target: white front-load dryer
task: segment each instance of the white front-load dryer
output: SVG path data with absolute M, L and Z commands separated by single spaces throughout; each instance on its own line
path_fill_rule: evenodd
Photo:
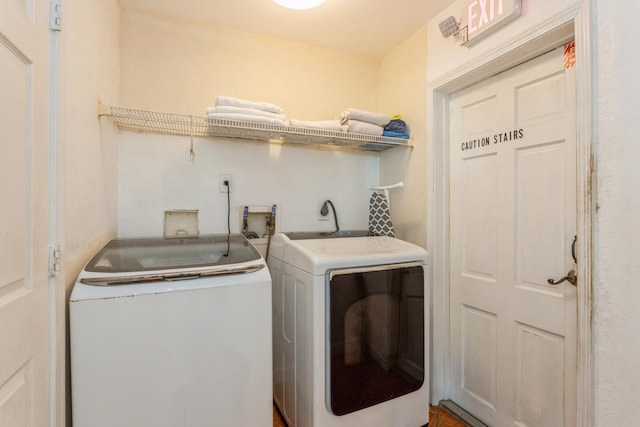
M 333 234 L 315 233 L 279 233 L 272 239 L 268 261 L 273 283 L 273 365 L 274 401 L 290 427 L 419 427 L 427 424 L 429 419 L 428 313 L 429 301 L 429 270 L 428 253 L 420 247 L 391 237 L 367 236 L 365 232 L 342 232 Z

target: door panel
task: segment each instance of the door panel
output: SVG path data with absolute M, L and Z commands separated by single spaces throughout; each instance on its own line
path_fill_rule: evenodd
M 564 352 L 564 341 L 563 337 L 531 326 L 518 323 L 517 328 L 516 354 L 517 358 L 516 398 L 516 419 L 527 426 L 541 427 L 559 425 L 557 421 L 563 419 L 563 365 L 555 362 L 562 359 Z
M 497 177 L 495 164 L 497 159 L 495 155 L 489 155 L 466 159 L 462 165 L 462 222 L 461 226 L 462 256 L 462 275 L 472 277 L 490 282 L 495 282 L 497 271 L 496 247 L 497 213 L 496 199 Z
M 31 390 L 33 386 L 31 379 L 31 364 L 29 361 L 27 365 L 23 366 L 0 387 L 0 402 L 3 402 L 0 406 L 0 425 L 5 426 L 26 427 L 30 425 L 28 424 L 29 417 L 27 416 L 32 410 L 30 400 Z
M 497 98 L 494 96 L 490 96 L 485 99 L 481 99 L 464 107 L 461 113 L 462 115 L 463 125 L 467 134 L 470 138 L 476 136 L 483 136 L 495 129 L 496 125 L 497 116 L 493 113 L 497 107 Z
M 555 271 L 564 267 L 564 234 L 565 222 L 564 187 L 563 183 L 565 158 L 563 142 L 517 150 L 516 155 L 516 217 L 517 231 L 516 238 L 518 253 L 516 275 L 518 285 L 527 286 L 529 290 L 539 290 L 544 292 L 559 293 L 559 288 L 549 288 L 547 283 L 549 266 L 553 266 Z M 540 170 L 546 170 L 545 174 L 540 174 Z
M 529 83 L 515 89 L 516 109 L 515 113 L 516 117 L 516 122 L 519 127 L 526 126 L 530 126 L 539 123 L 544 123 L 554 119 L 562 119 L 564 116 L 564 72 L 548 76 L 540 80 Z
M 497 401 L 497 318 L 496 314 L 483 311 L 473 307 L 464 306 L 462 310 L 462 352 L 463 356 L 462 363 L 462 389 L 479 402 L 495 411 Z
M 3 205 L 0 211 L 0 426 L 43 426 L 49 424 L 49 298 L 48 277 L 49 211 L 48 172 L 49 44 L 48 15 L 49 3 L 41 0 L 31 1 L 13 0 L 4 5 L 0 17 L 0 137 L 0 196 Z
M 559 278 L 572 268 L 571 245 L 575 231 L 575 126 L 574 119 L 575 99 L 573 75 L 564 69 L 563 52 L 560 48 L 451 96 L 450 191 L 450 399 L 491 426 L 573 426 L 575 413 L 575 354 L 576 326 L 575 287 L 565 283 L 554 287 L 547 282 L 549 277 Z
M 0 81 L 0 92 L 5 100 L 15 100 L 11 104 L 4 100 L 0 112 L 1 133 L 2 143 L 0 147 L 0 182 L 7 184 L 0 186 L 0 198 L 3 202 L 3 207 L 0 211 L 0 228 L 3 242 L 0 246 L 0 299 L 12 300 L 27 292 L 31 285 L 25 276 L 28 255 L 27 250 L 28 224 L 25 220 L 30 214 L 25 198 L 30 182 L 28 158 L 30 148 L 27 142 L 28 114 L 27 102 L 30 64 L 26 63 L 5 45 L 0 45 L 0 67 L 3 77 Z

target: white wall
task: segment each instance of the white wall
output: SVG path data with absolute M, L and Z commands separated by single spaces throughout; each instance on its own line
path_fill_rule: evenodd
M 107 122 L 101 122 L 97 116 L 97 103 L 99 98 L 108 103 L 118 104 L 119 84 L 119 36 L 120 9 L 118 0 L 72 0 L 65 3 L 63 14 L 63 29 L 60 34 L 59 67 L 60 79 L 59 90 L 58 187 L 57 207 L 58 233 L 57 239 L 63 250 L 63 266 L 60 280 L 64 285 L 64 297 L 60 302 L 58 322 L 62 325 L 58 334 L 58 360 L 65 360 L 66 320 L 64 315 L 69 294 L 80 270 L 97 249 L 115 235 L 117 214 L 117 136 L 115 128 Z M 66 368 L 59 369 L 60 381 L 67 384 L 58 387 L 60 404 L 66 408 L 58 408 L 58 416 L 71 426 L 71 406 L 68 361 L 66 357 Z
M 374 156 L 332 151 L 322 151 L 294 146 L 285 146 L 256 142 L 203 138 L 195 140 L 196 159 L 193 163 L 188 159 L 189 138 L 122 132 L 120 143 L 119 166 L 119 210 L 118 233 L 121 237 L 162 235 L 165 209 L 199 209 L 199 229 L 202 234 L 227 233 L 227 193 L 219 193 L 219 173 L 232 174 L 231 211 L 231 230 L 236 233 L 241 231 L 240 219 L 244 205 L 269 206 L 277 204 L 277 231 L 334 230 L 334 221 L 317 221 L 318 203 L 330 198 L 336 208 L 341 229 L 366 229 L 368 218 L 368 185 L 376 184 L 378 179 L 378 159 Z
M 118 0 L 92 0 L 88 1 L 73 1 L 65 8 L 61 65 L 61 76 L 64 82 L 61 96 L 64 109 L 61 115 L 63 120 L 62 128 L 61 149 L 63 160 L 61 197 L 59 204 L 63 217 L 63 239 L 65 251 L 65 280 L 69 289 L 89 256 L 116 233 L 117 193 L 117 144 L 115 127 L 97 117 L 97 101 L 117 104 L 119 92 L 119 31 L 120 9 Z
M 426 248 L 426 190 L 427 186 L 426 175 L 426 128 L 425 123 L 426 61 L 427 27 L 424 26 L 385 56 L 380 65 L 380 110 L 393 114 L 400 113 L 410 128 L 412 149 L 396 148 L 384 152 L 380 158 L 380 185 L 387 185 L 402 181 L 405 185 L 402 189 L 390 190 L 392 220 L 398 238 Z
M 203 115 L 207 106 L 212 106 L 217 95 L 228 95 L 246 99 L 272 102 L 283 108 L 288 118 L 301 119 L 334 119 L 344 108 L 353 107 L 376 110 L 378 103 L 378 62 L 368 57 L 248 33 L 217 26 L 171 20 L 140 14 L 126 14 L 122 17 L 121 40 L 122 74 L 121 99 L 123 106 L 186 114 Z
M 636 257 L 640 244 L 640 168 L 640 146 L 637 142 L 640 135 L 640 124 L 638 120 L 640 84 L 636 76 L 640 61 L 628 40 L 640 40 L 640 32 L 634 20 L 640 14 L 640 6 L 635 2 L 626 0 L 615 2 L 594 2 L 596 15 L 593 21 L 592 35 L 597 41 L 594 76 L 597 92 L 594 99 L 596 103 L 597 155 L 595 160 L 596 188 L 595 194 L 599 209 L 594 214 L 596 228 L 594 238 L 595 265 L 593 326 L 595 349 L 595 426 L 634 425 L 640 417 L 640 407 L 637 403 L 640 380 L 640 336 L 637 332 L 640 321 L 640 289 L 635 282 L 640 269 Z M 444 77 L 449 72 L 479 59 L 528 28 L 534 28 L 541 18 L 554 15 L 559 10 L 581 2 L 566 0 L 541 0 L 534 2 L 524 1 L 524 16 L 470 48 L 457 47 L 453 38 L 443 39 L 436 24 L 451 14 L 458 17 L 464 1 L 459 1 L 435 18 L 429 25 L 427 73 L 429 82 Z
M 196 144 L 196 162 L 188 163 L 188 138 L 122 132 L 120 136 L 118 234 L 122 236 L 143 235 L 161 235 L 164 211 L 168 209 L 199 209 L 201 233 L 226 233 L 226 195 L 218 191 L 219 173 L 233 174 L 231 227 L 238 233 L 240 212 L 244 205 L 278 205 L 278 229 L 282 231 L 333 230 L 333 221 L 317 221 L 318 203 L 330 198 L 336 207 L 341 229 L 367 229 L 369 186 L 378 184 L 378 154 L 359 154 L 214 138 L 199 139 Z M 216 96 L 223 95 L 275 103 L 284 109 L 287 117 L 312 120 L 333 119 L 348 106 L 376 111 L 378 103 L 378 63 L 370 58 L 227 29 L 215 26 L 179 22 L 138 14 L 124 14 L 122 18 L 120 49 L 122 69 L 122 106 L 186 114 L 204 115 L 206 107 L 214 104 Z
M 597 33 L 597 123 L 597 201 L 599 208 L 596 217 L 596 279 L 594 283 L 595 305 L 594 324 L 597 349 L 596 370 L 596 420 L 598 426 L 635 425 L 640 417 L 638 398 L 640 391 L 640 289 L 638 282 L 640 267 L 637 256 L 640 251 L 640 195 L 640 122 L 637 115 L 640 110 L 640 83 L 637 78 L 640 59 L 631 40 L 640 40 L 640 31 L 636 21 L 640 13 L 638 2 L 627 1 L 597 2 L 597 23 L 594 29 Z

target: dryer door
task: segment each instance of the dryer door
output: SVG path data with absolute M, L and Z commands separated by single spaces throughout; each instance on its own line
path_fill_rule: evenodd
M 337 270 L 329 273 L 327 287 L 328 297 L 327 354 L 329 370 L 327 374 L 327 399 L 331 412 L 335 415 L 344 415 L 418 390 L 424 382 L 425 350 L 424 338 L 425 322 L 424 312 L 425 274 L 423 266 L 418 263 Z

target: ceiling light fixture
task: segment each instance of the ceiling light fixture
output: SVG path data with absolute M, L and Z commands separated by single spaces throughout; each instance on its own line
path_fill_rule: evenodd
M 318 6 L 326 0 L 273 0 L 278 4 L 286 8 L 299 10 L 310 9 Z

